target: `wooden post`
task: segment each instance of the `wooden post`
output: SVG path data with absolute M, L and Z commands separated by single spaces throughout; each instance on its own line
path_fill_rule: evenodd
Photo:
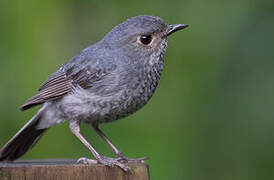
M 149 166 L 146 164 L 128 164 L 134 170 L 133 174 L 128 173 L 123 171 L 117 167 L 109 167 L 102 165 L 98 164 L 84 165 L 80 164 L 76 164 L 76 160 L 32 160 L 28 161 L 16 161 L 12 163 L 0 163 L 0 180 L 149 180 Z

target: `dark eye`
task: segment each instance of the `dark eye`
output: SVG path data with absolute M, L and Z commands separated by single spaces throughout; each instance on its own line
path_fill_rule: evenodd
M 145 45 L 146 45 L 150 44 L 152 40 L 152 36 L 150 35 L 143 35 L 141 36 L 140 37 L 140 42 Z

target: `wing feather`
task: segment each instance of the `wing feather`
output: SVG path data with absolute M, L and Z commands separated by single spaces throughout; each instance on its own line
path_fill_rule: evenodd
M 53 101 L 61 98 L 68 93 L 72 91 L 75 86 L 80 86 L 84 89 L 87 89 L 93 86 L 94 83 L 101 80 L 112 71 L 117 67 L 110 64 L 109 65 L 113 68 L 103 69 L 89 65 L 89 62 L 80 68 L 74 64 L 76 63 L 71 62 L 61 68 L 50 76 L 42 85 L 36 94 L 25 102 L 19 109 L 23 111 L 28 109 L 34 106 L 42 104 L 46 102 Z M 88 62 L 88 59 L 75 59 L 84 62 Z
M 73 80 L 69 78 L 68 77 L 64 71 L 60 70 L 59 70 L 51 76 L 40 88 L 38 92 L 32 97 L 25 102 L 19 109 L 23 111 L 26 110 L 34 106 L 44 103 L 48 101 L 52 101 L 60 98 L 64 95 L 71 91 L 71 89 L 73 85 Z

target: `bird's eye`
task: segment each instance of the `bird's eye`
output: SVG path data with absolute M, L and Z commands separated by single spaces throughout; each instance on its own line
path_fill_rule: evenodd
M 140 42 L 145 45 L 146 45 L 150 44 L 152 40 L 152 36 L 150 35 L 143 35 L 141 36 L 140 37 Z

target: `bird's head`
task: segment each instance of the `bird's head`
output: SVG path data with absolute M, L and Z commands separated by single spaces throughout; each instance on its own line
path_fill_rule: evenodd
M 144 15 L 134 17 L 130 18 L 115 27 L 104 37 L 103 41 L 112 49 L 122 50 L 124 54 L 131 57 L 130 59 L 147 59 L 141 57 L 149 57 L 154 56 L 152 57 L 162 56 L 165 52 L 167 44 L 167 39 L 172 33 L 185 28 L 189 26 L 185 24 L 167 25 L 161 18 L 152 16 Z

